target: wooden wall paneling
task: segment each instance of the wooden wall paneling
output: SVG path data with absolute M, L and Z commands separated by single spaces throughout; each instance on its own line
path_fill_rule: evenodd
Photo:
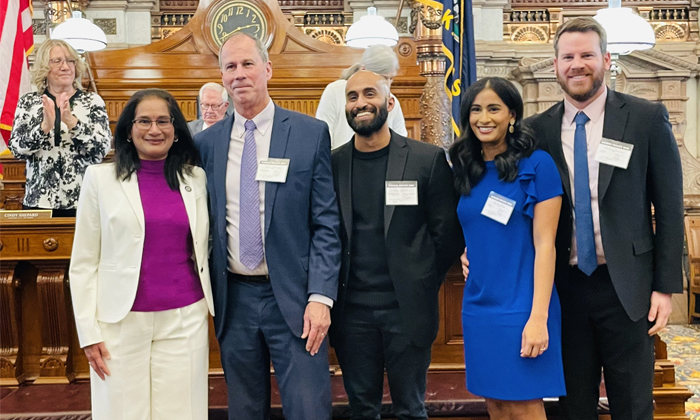
M 11 155 L 4 155 L 0 157 L 0 163 L 3 167 L 3 173 L 2 188 L 0 188 L 0 209 L 13 210 L 17 210 L 22 209 L 22 202 L 24 197 L 25 185 L 25 171 L 26 165 L 25 161 L 16 159 Z
M 461 320 L 461 308 L 464 280 L 461 274 L 461 267 L 457 261 L 449 271 L 443 284 L 440 293 L 440 325 L 438 335 L 433 345 L 432 351 L 431 368 L 437 368 L 437 365 L 442 365 L 446 368 L 464 370 L 462 325 Z
M 700 318 L 700 214 L 696 213 L 692 213 L 685 216 L 685 235 L 687 243 L 690 272 L 688 289 L 689 295 L 689 322 L 693 322 L 693 318 Z
M 219 344 L 215 334 L 215 331 L 213 322 L 213 318 L 209 315 L 209 372 L 210 376 L 213 375 L 223 376 L 223 369 L 221 361 L 221 356 Z
M 3 263 L 0 269 L 0 381 L 0 386 L 17 385 L 23 382 L 22 363 L 20 349 L 20 304 L 18 294 L 19 285 L 15 273 L 16 262 Z M 4 245 L 0 240 L 0 250 Z

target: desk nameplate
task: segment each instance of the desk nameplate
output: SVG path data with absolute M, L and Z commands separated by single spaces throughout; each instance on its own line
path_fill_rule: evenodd
M 0 221 L 7 221 L 32 220 L 50 219 L 52 216 L 52 210 L 0 210 Z

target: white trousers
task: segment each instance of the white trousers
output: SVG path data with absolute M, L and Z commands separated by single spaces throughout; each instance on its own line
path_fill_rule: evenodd
M 105 361 L 111 375 L 102 381 L 91 368 L 92 420 L 206 420 L 208 416 L 208 310 L 206 302 L 203 298 L 198 302 L 182 308 L 155 312 L 130 312 L 122 321 L 115 323 L 99 322 L 106 347 L 112 358 Z

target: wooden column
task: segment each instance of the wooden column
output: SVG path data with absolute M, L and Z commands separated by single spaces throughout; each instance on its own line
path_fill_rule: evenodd
M 417 60 L 419 64 L 420 75 L 427 79 L 420 101 L 421 119 L 421 141 L 433 144 L 446 149 L 453 143 L 453 130 L 450 122 L 451 118 L 451 106 L 444 87 L 446 66 L 445 57 L 442 51 L 442 28 L 441 23 L 442 11 L 433 8 L 414 1 L 411 1 L 412 16 L 417 17 L 414 35 L 416 40 L 417 50 Z
M 22 367 L 19 332 L 20 328 L 20 310 L 18 293 L 19 281 L 15 276 L 16 262 L 4 262 L 0 268 L 0 386 L 12 386 L 22 383 L 24 377 Z M 0 251 L 5 246 L 0 240 Z
M 35 380 L 35 384 L 62 383 L 68 383 L 73 379 L 73 375 L 67 368 L 69 346 L 72 335 L 72 318 L 68 314 L 67 310 L 70 304 L 70 298 L 67 289 L 68 285 L 66 281 L 68 266 L 68 262 L 55 261 L 37 261 L 33 264 L 38 268 L 37 281 L 37 287 L 41 325 L 41 354 L 39 362 L 39 377 Z M 56 241 L 53 237 L 43 241 L 44 247 L 53 247 Z

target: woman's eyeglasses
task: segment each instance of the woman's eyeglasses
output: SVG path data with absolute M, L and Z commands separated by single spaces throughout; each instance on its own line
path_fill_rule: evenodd
M 69 65 L 67 66 L 74 67 L 76 66 L 78 60 L 76 59 L 70 58 L 66 59 L 62 58 L 56 58 L 49 60 L 49 62 L 52 67 L 60 67 L 65 63 Z
M 159 129 L 166 129 L 171 128 L 173 124 L 174 118 L 170 117 L 172 118 L 166 119 L 164 118 L 153 121 L 149 119 L 136 119 L 132 121 L 135 127 L 142 130 L 149 130 L 154 122 Z

